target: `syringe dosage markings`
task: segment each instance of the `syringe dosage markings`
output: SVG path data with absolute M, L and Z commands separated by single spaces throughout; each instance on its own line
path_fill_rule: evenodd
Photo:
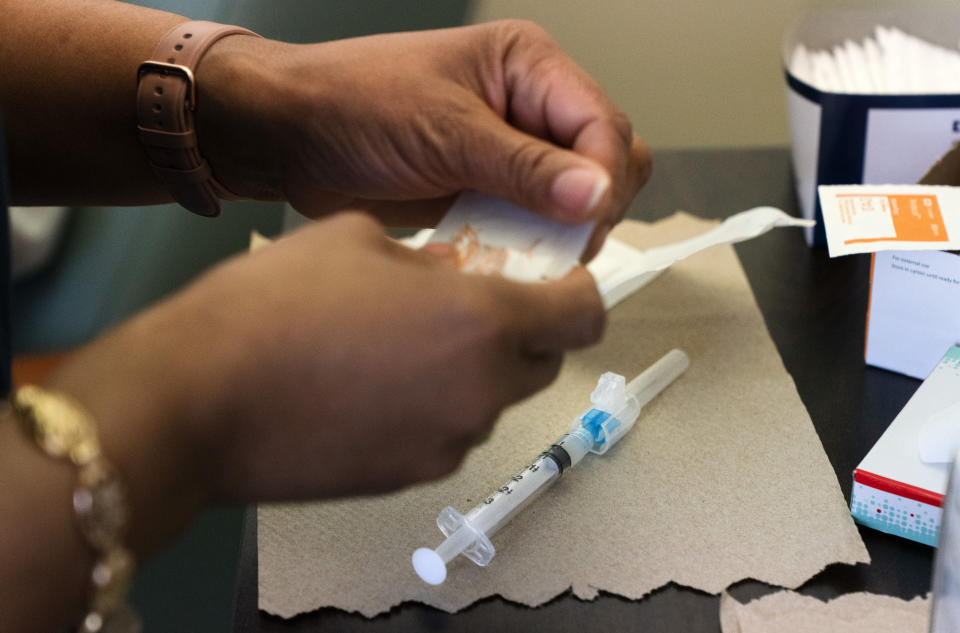
M 520 482 L 524 479 L 526 473 L 537 473 L 541 468 L 541 463 L 543 456 L 542 454 L 538 459 L 531 463 L 520 472 L 512 476 L 508 482 L 497 489 L 494 493 L 483 500 L 483 504 L 488 505 L 494 503 L 499 496 L 512 494 L 514 490 L 514 485 Z

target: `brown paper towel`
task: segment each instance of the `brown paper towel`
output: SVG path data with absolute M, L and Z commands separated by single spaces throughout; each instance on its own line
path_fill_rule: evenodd
M 739 579 L 750 578 L 794 588 L 832 562 L 868 562 L 868 555 L 849 514 L 835 476 L 804 407 L 770 337 L 732 247 L 722 245 L 680 263 L 611 311 L 603 343 L 569 355 L 556 382 L 549 389 L 506 411 L 488 440 L 469 454 L 462 467 L 448 479 L 387 496 L 318 503 L 262 506 L 258 512 L 259 606 L 267 612 L 288 617 L 329 605 L 373 617 L 404 601 L 418 601 L 452 612 L 493 594 L 534 607 L 571 588 L 577 597 L 592 599 L 601 590 L 636 599 L 670 581 L 716 594 Z M 573 418 L 589 406 L 588 398 L 599 376 L 608 369 L 632 378 L 674 346 L 687 351 L 692 363 L 685 375 L 644 408 L 632 432 L 605 456 L 590 455 L 491 539 L 498 552 L 486 569 L 461 557 L 450 563 L 447 581 L 438 588 L 424 584 L 414 573 L 409 557 L 418 546 L 435 547 L 443 540 L 434 519 L 446 504 L 465 513 L 568 429 Z M 625 221 L 612 235 L 641 249 L 692 237 L 714 224 L 678 213 L 654 225 Z M 360 438 L 346 438 L 342 451 Z
M 844 595 L 825 603 L 815 598 L 787 591 L 780 591 L 743 605 L 725 592 L 721 600 L 721 619 L 722 633 L 927 633 L 930 619 L 930 600 L 920 596 L 908 602 L 894 597 L 864 592 Z

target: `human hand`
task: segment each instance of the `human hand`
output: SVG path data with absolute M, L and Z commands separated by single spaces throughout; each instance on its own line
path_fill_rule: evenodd
M 200 143 L 220 181 L 241 195 L 282 197 L 307 216 L 317 217 L 346 206 L 366 209 L 392 225 L 426 225 L 435 223 L 458 191 L 471 188 L 500 197 L 565 223 L 598 222 L 585 259 L 596 253 L 610 227 L 621 219 L 632 198 L 649 176 L 651 161 L 648 149 L 633 133 L 630 124 L 599 87 L 542 29 L 528 22 L 506 21 L 455 29 L 374 36 L 299 47 L 242 36 L 226 38 L 212 47 L 198 68 Z
M 200 478 L 213 497 L 246 500 L 326 497 L 386 490 L 450 473 L 471 445 L 487 434 L 502 408 L 549 384 L 558 370 L 563 351 L 595 342 L 601 334 L 605 315 L 592 279 L 581 268 L 559 282 L 521 284 L 497 278 L 461 274 L 448 262 L 432 254 L 407 249 L 385 237 L 377 223 L 359 214 L 336 214 L 265 248 L 219 267 L 173 299 L 148 312 L 89 349 L 57 386 L 75 394 L 101 419 L 120 419 L 132 443 L 156 434 L 152 427 L 138 430 L 133 421 L 143 409 L 144 394 L 169 388 L 144 376 L 164 375 L 180 408 L 153 406 L 181 430 L 168 436 L 190 439 L 180 452 L 202 463 Z M 128 392 L 136 402 L 118 413 Z M 149 481 L 164 480 L 153 465 Z M 181 471 L 199 472 L 181 463 Z

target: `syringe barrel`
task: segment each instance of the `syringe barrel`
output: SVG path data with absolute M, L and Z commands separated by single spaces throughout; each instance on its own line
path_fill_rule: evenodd
M 690 360 L 681 350 L 672 350 L 644 372 L 625 385 L 623 376 L 608 372 L 601 377 L 591 397 L 594 407 L 575 419 L 569 432 L 560 437 L 549 449 L 465 515 L 450 507 L 443 508 L 437 519 L 438 526 L 447 538 L 436 550 L 421 547 L 412 555 L 412 564 L 419 575 L 430 584 L 441 584 L 446 577 L 446 564 L 460 553 L 480 566 L 486 566 L 496 553 L 490 538 L 504 526 L 522 509 L 559 478 L 564 470 L 575 465 L 589 452 L 603 454 L 630 430 L 643 406 L 686 370 Z
M 682 350 L 673 349 L 628 383 L 625 390 L 627 397 L 633 396 L 636 400 L 639 407 L 643 407 L 689 367 L 689 358 Z
M 470 511 L 466 516 L 471 525 L 489 538 L 506 524 L 522 509 L 559 478 L 562 471 L 554 459 L 545 453 L 540 455 L 522 471 L 513 477 Z
M 581 426 L 572 430 L 568 433 L 562 436 L 555 442 L 554 446 L 563 450 L 565 455 L 569 458 L 570 462 L 569 466 L 575 466 L 591 449 L 593 445 L 593 438 L 587 430 Z

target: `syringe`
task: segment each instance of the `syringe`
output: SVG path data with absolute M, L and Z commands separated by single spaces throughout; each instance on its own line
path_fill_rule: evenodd
M 497 551 L 489 539 L 540 493 L 556 481 L 565 470 L 575 465 L 589 452 L 603 455 L 632 427 L 642 407 L 687 369 L 690 361 L 684 351 L 673 349 L 628 384 L 623 376 L 610 372 L 603 374 L 590 398 L 594 406 L 575 419 L 570 430 L 527 466 L 465 515 L 448 506 L 440 512 L 436 523 L 447 539 L 436 549 L 420 548 L 413 553 L 412 563 L 416 572 L 428 584 L 439 585 L 445 580 L 447 573 L 446 565 L 460 553 L 480 566 L 487 566 Z

